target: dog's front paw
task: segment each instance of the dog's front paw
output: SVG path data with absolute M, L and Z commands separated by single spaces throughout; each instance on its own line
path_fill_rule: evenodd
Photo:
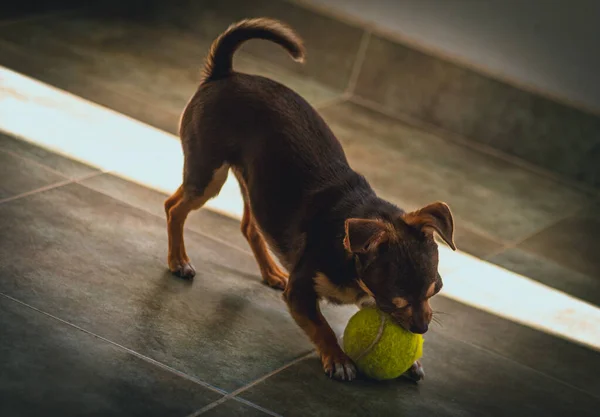
M 415 361 L 409 369 L 409 370 L 404 373 L 404 376 L 416 382 L 417 382 L 424 379 L 425 378 L 425 374 L 424 369 L 420 361 Z
M 321 354 L 321 359 L 325 373 L 331 378 L 344 381 L 350 381 L 356 378 L 357 373 L 356 368 L 349 357 L 340 351 L 334 354 Z
M 263 274 L 263 282 L 269 286 L 273 288 L 281 290 L 285 290 L 288 280 L 288 275 L 282 271 L 278 268 L 270 270 Z
M 190 262 L 169 262 L 169 268 L 172 273 L 177 276 L 186 279 L 192 279 L 196 273 L 195 269 Z

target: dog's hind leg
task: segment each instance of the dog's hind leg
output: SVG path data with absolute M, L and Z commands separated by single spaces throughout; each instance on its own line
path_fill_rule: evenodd
M 263 282 L 272 287 L 283 290 L 286 286 L 288 278 L 287 274 L 281 270 L 271 255 L 268 250 L 266 241 L 262 235 L 254 217 L 252 212 L 247 187 L 242 177 L 234 170 L 239 183 L 241 192 L 244 200 L 244 211 L 241 223 L 241 230 L 248 242 L 258 264 L 262 276 Z
M 185 220 L 190 212 L 200 208 L 210 199 L 218 195 L 227 178 L 229 166 L 224 164 L 215 169 L 206 169 L 194 170 L 193 179 L 184 174 L 184 182 L 171 197 L 166 200 L 164 204 L 167 218 L 169 250 L 168 255 L 168 262 L 169 268 L 174 274 L 186 278 L 191 278 L 195 275 L 195 271 L 186 253 L 183 234 Z

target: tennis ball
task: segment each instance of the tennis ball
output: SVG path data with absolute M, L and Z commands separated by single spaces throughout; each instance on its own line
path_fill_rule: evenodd
M 400 376 L 408 370 L 414 362 L 422 356 L 423 338 L 421 334 L 414 334 L 393 323 L 388 315 L 373 307 L 365 307 L 350 318 L 344 332 L 343 343 L 345 352 L 354 362 L 362 373 L 371 378 L 379 380 L 385 380 L 394 379 Z

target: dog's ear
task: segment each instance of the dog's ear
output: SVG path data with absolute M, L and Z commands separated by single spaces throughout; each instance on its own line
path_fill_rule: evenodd
M 379 245 L 383 243 L 389 239 L 389 227 L 382 221 L 370 219 L 351 218 L 346 220 L 345 225 L 345 229 L 344 246 L 347 251 L 353 253 L 367 253 L 375 251 Z
M 446 203 L 440 202 L 435 202 L 413 212 L 407 213 L 402 216 L 405 222 L 409 225 L 417 228 L 425 232 L 436 232 L 453 250 L 457 250 L 453 239 L 454 227 L 454 220 L 450 208 Z

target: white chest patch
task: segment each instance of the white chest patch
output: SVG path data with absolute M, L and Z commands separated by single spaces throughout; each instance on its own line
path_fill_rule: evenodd
M 360 304 L 365 299 L 370 298 L 358 287 L 340 287 L 331 282 L 325 274 L 318 272 L 314 279 L 315 285 L 315 289 L 319 297 L 327 300 L 335 304 Z

